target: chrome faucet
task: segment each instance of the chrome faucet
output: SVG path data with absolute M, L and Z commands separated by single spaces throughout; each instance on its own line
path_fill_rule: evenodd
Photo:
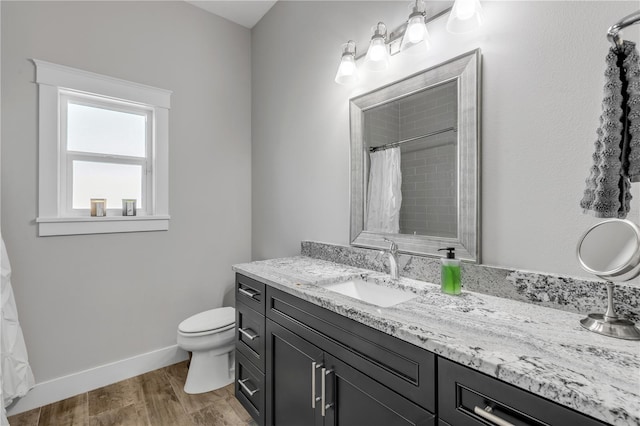
M 384 237 L 383 238 L 385 241 L 390 242 L 390 246 L 389 250 L 382 252 L 387 254 L 389 258 L 390 270 L 391 279 L 395 280 L 399 279 L 399 275 L 398 260 L 397 256 L 398 254 L 398 248 L 397 244 L 393 241 Z

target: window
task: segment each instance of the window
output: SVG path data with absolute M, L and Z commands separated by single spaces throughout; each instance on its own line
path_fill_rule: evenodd
M 152 182 L 147 181 L 152 175 L 149 161 L 152 149 L 152 134 L 153 110 L 133 104 L 69 93 L 61 92 L 60 99 L 60 120 L 61 148 L 60 162 L 61 190 L 64 212 L 71 216 L 88 216 L 91 198 L 106 198 L 108 212 L 113 212 L 115 216 L 122 208 L 120 200 L 125 199 L 137 199 L 137 214 L 146 215 L 145 208 L 151 204 L 148 199 Z
M 168 113 L 170 92 L 163 90 L 41 61 L 35 60 L 39 90 L 39 160 L 39 236 L 163 230 L 168 229 Z M 107 200 L 107 215 L 103 217 L 90 217 L 90 198 L 103 198 Z M 122 199 L 136 199 L 137 216 L 122 216 Z

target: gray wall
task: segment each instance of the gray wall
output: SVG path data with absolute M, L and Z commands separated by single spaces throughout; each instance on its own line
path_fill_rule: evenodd
M 2 231 L 13 267 L 13 285 L 30 358 L 37 383 L 175 344 L 177 324 L 191 314 L 221 305 L 224 290 L 234 284 L 231 264 L 250 260 L 251 228 L 250 31 L 182 2 L 2 2 Z M 37 210 L 37 91 L 33 66 L 27 58 L 36 58 L 174 91 L 170 119 L 170 231 L 164 232 L 53 237 L 38 238 L 34 221 Z
M 252 118 L 253 146 L 252 159 L 253 257 L 257 259 L 298 254 L 301 238 L 341 244 L 349 244 L 349 136 L 348 99 L 480 47 L 483 53 L 483 77 L 481 173 L 482 181 L 482 241 L 483 263 L 538 271 L 586 276 L 575 260 L 575 244 L 582 233 L 597 219 L 582 214 L 579 205 L 591 159 L 602 98 L 604 58 L 609 46 L 605 36 L 609 26 L 638 8 L 638 1 L 620 2 L 500 2 L 483 1 L 485 24 L 476 34 L 452 35 L 445 31 L 445 19 L 436 20 L 429 26 L 433 47 L 425 57 L 394 55 L 390 71 L 380 73 L 362 72 L 360 83 L 349 88 L 335 84 L 333 80 L 340 57 L 340 45 L 350 39 L 357 40 L 359 52 L 365 51 L 371 25 L 382 19 L 392 29 L 408 18 L 403 2 L 279 2 L 252 31 Z M 624 30 L 624 37 L 640 42 L 640 25 Z M 638 219 L 639 192 L 635 187 L 630 218 Z

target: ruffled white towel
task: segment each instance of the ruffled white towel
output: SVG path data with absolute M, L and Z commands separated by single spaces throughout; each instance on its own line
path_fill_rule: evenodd
M 18 319 L 18 315 L 11 283 L 11 267 L 4 242 L 0 236 L 1 246 L 0 271 L 1 277 L 0 297 L 1 301 L 0 330 L 0 377 L 2 396 L 2 402 L 0 422 L 7 422 L 2 424 L 8 424 L 6 418 L 5 407 L 12 403 L 14 399 L 25 395 L 34 385 L 35 381 L 29 364 L 25 342 Z

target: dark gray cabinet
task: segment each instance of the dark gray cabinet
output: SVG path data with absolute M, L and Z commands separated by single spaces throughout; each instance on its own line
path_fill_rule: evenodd
M 240 274 L 236 274 L 236 340 L 235 363 L 235 396 L 260 426 L 265 425 L 265 396 L 266 392 L 264 371 L 265 365 L 265 284 Z
M 435 355 L 428 351 L 252 279 L 237 274 L 238 337 L 236 341 L 236 395 L 260 426 L 393 426 L 398 425 L 483 426 L 499 424 L 526 425 L 576 425 L 593 426 L 606 424 L 595 419 Z
M 434 425 L 434 415 L 387 388 L 350 366 L 276 323 L 267 318 L 267 369 L 266 380 L 267 398 L 267 424 L 282 426 L 325 425 L 363 426 L 414 425 Z
M 281 291 L 268 287 L 265 311 L 266 317 L 355 369 L 412 402 L 433 413 L 436 409 L 436 386 L 435 355 L 404 341 Z

